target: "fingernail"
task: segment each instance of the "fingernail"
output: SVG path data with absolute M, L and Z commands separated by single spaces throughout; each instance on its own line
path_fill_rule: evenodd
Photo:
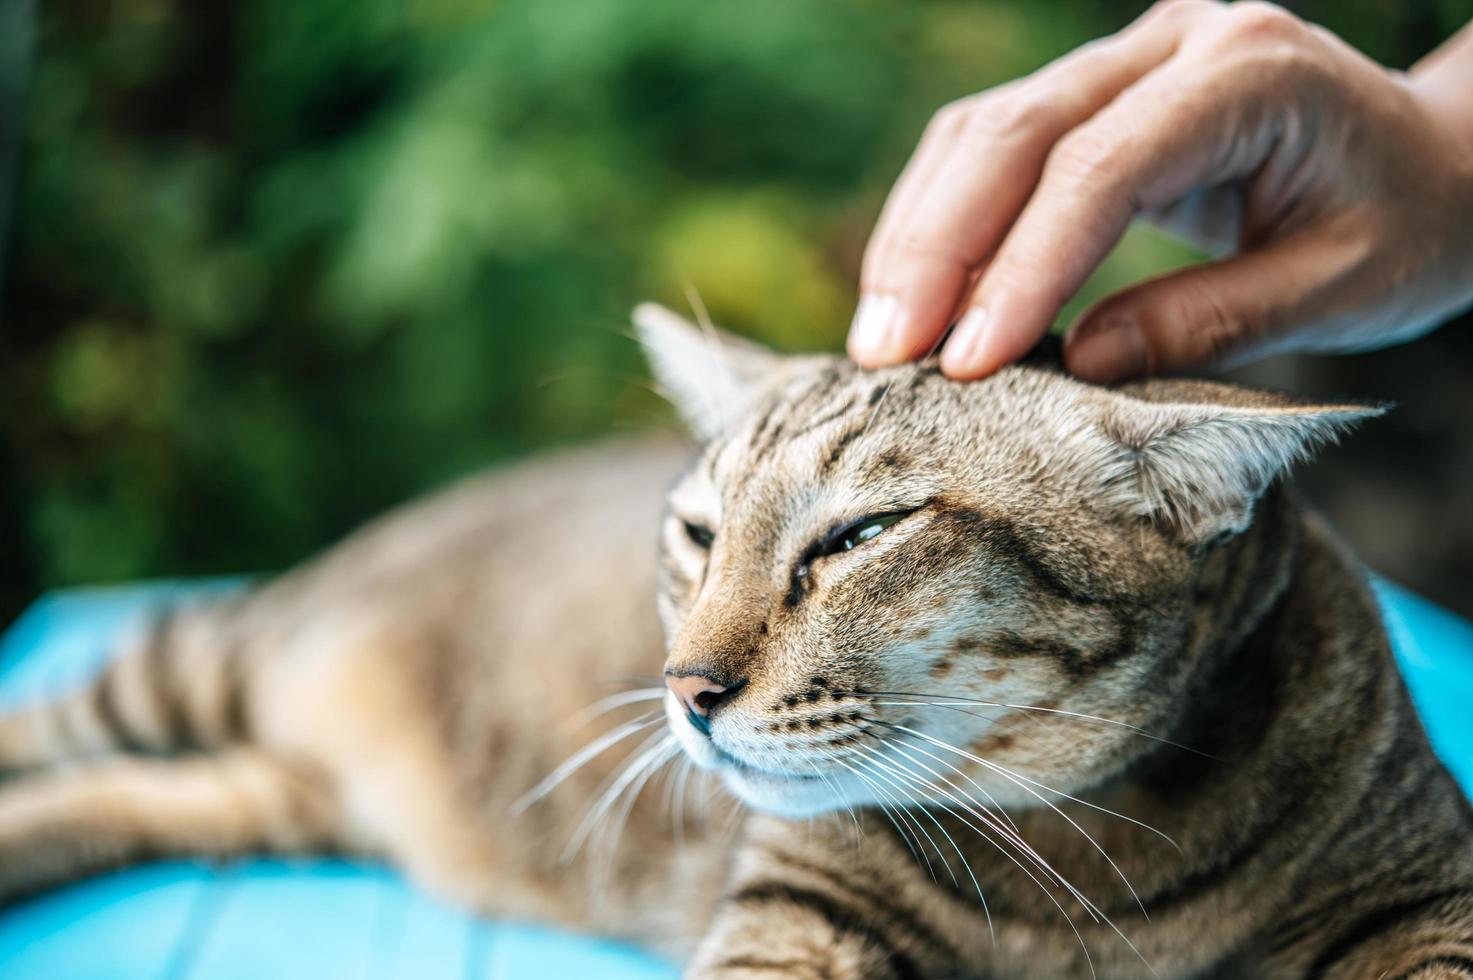
M 1126 316 L 1111 315 L 1082 324 L 1068 335 L 1065 346 L 1066 360 L 1071 371 L 1085 380 L 1107 383 L 1140 376 L 1148 372 L 1148 352 L 1143 334 L 1136 322 Z
M 862 297 L 852 322 L 848 344 L 851 354 L 867 363 L 881 363 L 893 357 L 900 308 L 898 298 L 887 294 L 867 294 Z
M 969 376 L 974 373 L 978 357 L 982 349 L 989 319 L 986 308 L 976 307 L 969 310 L 956 325 L 942 353 L 942 370 L 949 376 Z

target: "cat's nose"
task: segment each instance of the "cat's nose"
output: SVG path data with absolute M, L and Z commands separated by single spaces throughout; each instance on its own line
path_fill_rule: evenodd
M 688 718 L 693 726 L 709 735 L 709 715 L 722 703 L 730 699 L 746 682 L 741 681 L 728 685 L 724 685 L 707 676 L 700 674 L 689 674 L 682 676 L 666 674 L 666 685 L 685 708 Z

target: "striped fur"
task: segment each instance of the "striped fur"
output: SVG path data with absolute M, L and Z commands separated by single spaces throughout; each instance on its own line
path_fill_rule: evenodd
M 706 440 L 693 464 L 679 447 L 645 440 L 576 451 L 470 481 L 371 525 L 321 558 L 246 595 L 172 609 L 154 620 L 95 682 L 59 701 L 1 718 L 0 897 L 153 855 L 328 850 L 386 856 L 434 891 L 486 913 L 531 917 L 638 940 L 686 957 L 695 978 L 1049 977 L 1473 978 L 1473 814 L 1430 750 L 1402 685 L 1360 569 L 1279 478 L 1282 469 L 1363 411 L 1309 406 L 1216 385 L 1165 382 L 1106 392 L 1029 365 L 972 385 L 952 384 L 927 365 L 867 374 L 831 357 L 780 359 L 645 311 L 641 326 L 664 383 Z M 701 735 L 659 686 L 667 671 L 706 674 L 734 688 Z M 586 745 L 600 750 L 554 787 L 544 778 Z M 855 544 L 855 521 L 874 514 L 904 515 Z

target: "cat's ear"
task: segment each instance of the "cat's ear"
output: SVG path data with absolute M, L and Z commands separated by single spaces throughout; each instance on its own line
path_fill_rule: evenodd
M 786 359 L 771 350 L 711 328 L 701 328 L 658 304 L 644 303 L 634 309 L 632 319 L 658 386 L 680 414 L 693 435 L 704 442 L 714 439 L 748 411 L 783 372 Z
M 1111 443 L 1105 493 L 1118 508 L 1151 521 L 1189 543 L 1202 543 L 1247 529 L 1256 501 L 1288 468 L 1361 421 L 1385 413 L 1382 406 L 1297 404 L 1280 397 L 1215 384 L 1159 382 L 1150 399 L 1126 395 L 1114 397 L 1103 424 Z M 1226 395 L 1226 401 L 1158 400 L 1172 395 L 1176 386 L 1189 395 Z

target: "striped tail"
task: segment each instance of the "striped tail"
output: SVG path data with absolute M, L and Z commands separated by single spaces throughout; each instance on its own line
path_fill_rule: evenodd
M 156 613 L 120 645 L 119 653 L 86 685 L 57 698 L 0 715 L 0 770 L 26 769 L 75 758 L 115 752 L 165 754 L 210 750 L 250 740 L 245 647 L 237 633 L 239 598 L 186 604 Z

